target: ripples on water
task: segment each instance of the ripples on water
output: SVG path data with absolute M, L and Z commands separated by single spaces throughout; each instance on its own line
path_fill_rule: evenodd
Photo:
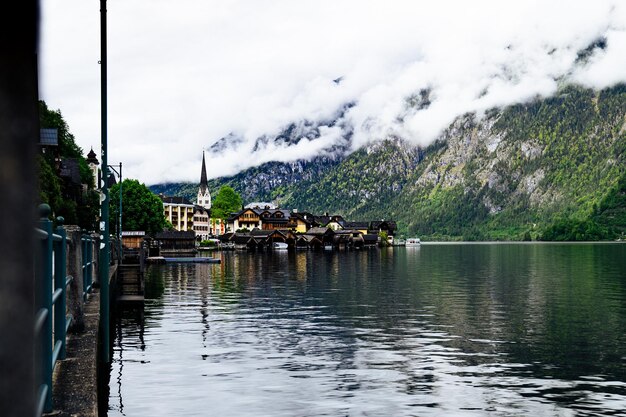
M 464 415 L 541 416 L 626 415 L 626 245 L 423 245 L 419 248 L 370 249 L 360 252 L 328 253 L 221 253 L 222 264 L 178 264 L 150 267 L 147 274 L 145 310 L 122 310 L 117 321 L 109 386 L 109 416 L 385 416 Z

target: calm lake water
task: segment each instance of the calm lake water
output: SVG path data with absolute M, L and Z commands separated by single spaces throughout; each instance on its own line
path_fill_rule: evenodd
M 147 300 L 143 309 L 122 311 L 117 319 L 109 384 L 108 416 L 530 416 L 626 415 L 626 244 L 425 244 L 416 248 L 372 249 L 352 252 L 216 253 L 222 264 L 172 264 L 149 267 L 146 276 Z

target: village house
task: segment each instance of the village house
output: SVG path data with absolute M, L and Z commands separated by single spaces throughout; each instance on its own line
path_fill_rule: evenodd
M 372 234 L 377 235 L 382 232 L 386 233 L 388 237 L 388 242 L 393 245 L 393 242 L 397 228 L 397 225 L 395 221 L 386 221 L 382 220 L 380 221 L 374 221 L 370 222 L 370 226 L 367 234 Z
M 327 243 L 317 235 L 328 230 L 342 234 L 334 241 L 335 246 L 340 243 L 343 247 L 346 241 L 350 247 L 377 243 L 380 231 L 387 234 L 389 243 L 392 243 L 397 229 L 395 221 L 347 221 L 340 215 L 327 215 L 317 216 L 307 212 L 290 211 L 286 209 L 270 208 L 270 203 L 255 203 L 247 205 L 243 210 L 232 214 L 226 221 L 226 231 L 244 234 L 255 229 L 266 231 L 278 230 L 283 231 L 290 231 L 304 236 L 300 239 L 296 239 L 298 245 L 304 247 L 306 242 L 315 246 Z
M 194 208 L 193 225 L 193 229 L 195 236 L 196 241 L 208 240 L 211 235 L 210 218 L 210 211 L 203 207 L 196 204 Z
M 243 229 L 250 230 L 261 227 L 260 217 L 260 213 L 254 209 L 248 208 L 239 212 L 231 214 L 231 216 L 226 219 L 226 230 L 229 232 L 235 232 Z
M 255 228 L 263 230 L 296 230 L 299 226 L 302 231 L 306 229 L 306 220 L 293 217 L 289 210 L 273 209 L 244 208 L 241 212 L 234 213 L 226 220 L 227 224 L 226 227 L 227 231 L 251 230 Z
M 192 230 L 187 231 L 164 231 L 156 234 L 155 238 L 159 243 L 161 256 L 174 255 L 191 255 L 196 253 L 195 234 Z
M 180 231 L 193 231 L 193 220 L 196 206 L 183 197 L 171 197 L 160 195 L 160 197 L 163 203 L 165 218 L 171 223 L 175 230 Z
M 291 219 L 295 226 L 295 232 L 300 233 L 304 233 L 311 228 L 320 225 L 314 220 L 314 216 L 310 213 L 304 212 L 301 213 L 294 209 L 291 214 Z

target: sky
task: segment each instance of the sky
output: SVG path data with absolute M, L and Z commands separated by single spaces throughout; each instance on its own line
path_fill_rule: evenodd
M 432 142 L 456 117 L 467 112 L 477 112 L 552 95 L 562 84 L 575 83 L 599 89 L 626 82 L 626 0 L 498 0 L 445 0 L 431 1 L 411 0 L 107 0 L 108 164 L 124 163 L 124 176 L 149 184 L 199 180 L 202 154 L 205 148 L 209 178 L 232 174 L 273 159 L 286 162 L 327 153 L 334 144 L 347 144 L 353 150 L 394 134 L 422 147 Z M 60 110 L 79 146 L 87 153 L 92 148 L 100 155 L 100 6 L 98 0 L 47 0 L 42 2 L 39 51 L 40 97 L 52 110 Z M 291 146 L 269 140 L 259 146 L 258 137 L 273 138 L 291 124 L 306 121 L 319 125 L 319 138 L 303 139 Z M 218 152 L 208 150 L 223 137 L 237 138 Z M 581 61 L 578 52 L 594 44 L 602 44 Z M 425 95 L 429 105 L 416 105 Z

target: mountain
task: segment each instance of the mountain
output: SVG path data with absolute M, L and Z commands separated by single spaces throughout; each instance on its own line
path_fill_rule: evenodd
M 285 192 L 293 186 L 302 183 L 314 183 L 324 177 L 327 172 L 343 160 L 341 155 L 335 156 L 330 155 L 316 157 L 309 161 L 303 160 L 288 163 L 270 162 L 248 169 L 233 176 L 214 179 L 208 181 L 209 190 L 214 196 L 222 185 L 229 185 L 241 195 L 244 202 L 257 201 L 272 201 L 283 202 Z M 175 196 L 183 196 L 194 202 L 198 191 L 198 183 L 165 183 L 153 185 L 149 187 L 154 193 Z
M 272 162 L 242 172 L 234 176 L 212 180 L 210 185 L 215 192 L 221 184 L 229 184 L 243 196 L 245 201 L 276 201 L 283 207 L 320 213 L 327 212 L 340 214 L 349 219 L 393 219 L 398 222 L 401 233 L 434 239 L 464 239 L 477 240 L 510 239 L 588 240 L 615 238 L 626 233 L 626 84 L 599 91 L 569 85 L 562 88 L 553 97 L 536 99 L 531 102 L 488 111 L 484 115 L 468 114 L 458 117 L 430 147 L 421 149 L 398 137 L 384 138 L 352 153 L 343 152 L 291 163 Z M 155 191 L 173 195 L 196 195 L 196 184 L 169 184 L 150 187 Z

